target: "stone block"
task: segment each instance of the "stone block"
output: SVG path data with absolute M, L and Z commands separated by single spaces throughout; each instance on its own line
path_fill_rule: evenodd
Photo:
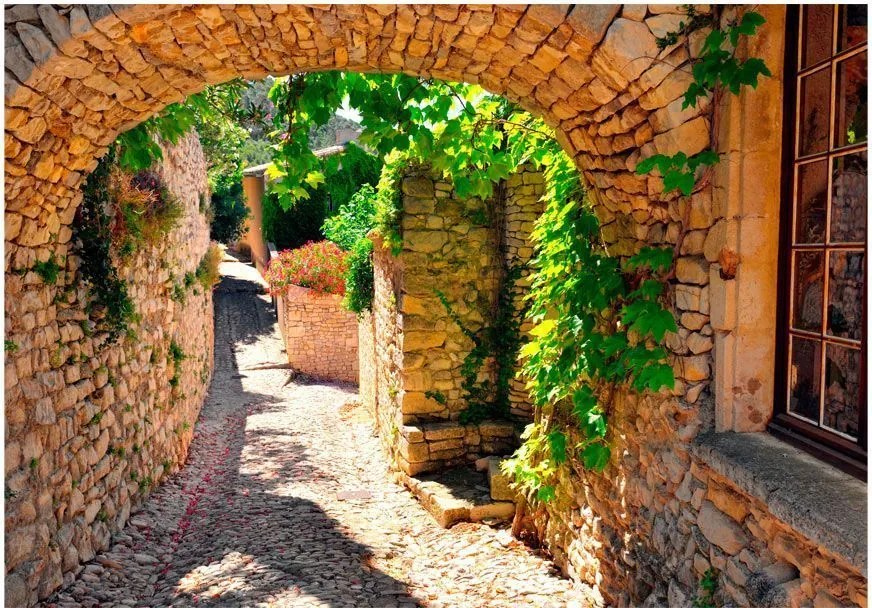
M 422 176 L 405 177 L 402 181 L 402 193 L 411 197 L 432 198 L 435 194 L 434 185 L 433 180 Z
M 422 426 L 424 435 L 427 441 L 438 441 L 450 439 L 461 438 L 465 436 L 465 428 L 457 422 L 448 422 L 444 423 L 433 423 Z
M 515 494 L 510 485 L 510 479 L 501 471 L 501 465 L 504 459 L 490 458 L 488 461 L 488 476 L 491 498 L 497 501 L 515 501 Z
M 446 331 L 422 331 L 417 330 L 413 331 L 407 331 L 403 336 L 403 352 L 419 351 L 436 348 L 443 346 L 447 337 Z
M 399 445 L 400 455 L 407 461 L 411 463 L 427 462 L 430 458 L 430 454 L 428 445 L 426 442 L 416 443 L 410 443 L 400 438 Z
M 513 437 L 515 432 L 514 427 L 511 423 L 503 422 L 487 421 L 479 424 L 479 432 L 483 438 L 506 438 Z
M 494 502 L 490 503 L 473 505 L 469 510 L 469 521 L 478 522 L 491 519 L 496 520 L 506 520 L 511 519 L 514 515 L 516 505 L 512 502 Z
M 679 282 L 700 285 L 706 285 L 709 281 L 709 265 L 703 257 L 697 256 L 679 257 L 676 263 L 676 278 Z
M 748 541 L 747 533 L 732 519 L 719 510 L 711 501 L 704 501 L 697 519 L 697 524 L 705 537 L 708 541 L 724 550 L 728 555 L 735 555 L 747 545 Z

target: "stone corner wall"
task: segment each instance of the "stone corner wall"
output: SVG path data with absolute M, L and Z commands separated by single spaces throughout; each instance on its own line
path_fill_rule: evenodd
M 157 245 L 144 248 L 115 264 L 140 317 L 115 343 L 100 332 L 91 315 L 89 290 L 80 281 L 76 254 L 67 225 L 60 230 L 67 234 L 55 253 L 67 259 L 55 285 L 45 284 L 35 272 L 6 274 L 6 340 L 16 346 L 6 352 L 5 378 L 6 418 L 5 470 L 6 494 L 6 606 L 28 606 L 48 596 L 99 551 L 108 548 L 111 534 L 119 530 L 152 487 L 184 463 L 213 369 L 213 294 L 198 287 L 187 288 L 183 302 L 172 298 L 173 286 L 196 268 L 209 245 L 209 225 L 200 205 L 208 196 L 205 160 L 196 135 L 189 135 L 176 146 L 166 147 L 159 171 L 169 189 L 184 204 L 185 212 L 175 229 Z M 186 358 L 176 365 L 168 355 L 171 340 L 182 348 Z M 28 255 L 26 248 L 7 243 L 7 255 Z
M 533 254 L 529 239 L 535 219 L 542 211 L 543 176 L 524 166 L 488 200 L 462 199 L 454 193 L 452 185 L 431 174 L 427 166 L 408 167 L 402 181 L 402 251 L 395 257 L 376 236 L 373 258 L 375 290 L 373 312 L 361 320 L 361 378 L 368 369 L 367 380 L 361 383 L 361 397 L 373 414 L 384 443 L 397 467 L 409 475 L 463 464 L 487 454 L 509 454 L 517 446 L 521 423 L 529 419 L 531 408 L 522 383 L 513 381 L 509 398 L 513 420 L 464 425 L 458 419 L 467 406 L 462 384 L 461 366 L 474 345 L 440 300 L 437 289 L 443 294 L 465 328 L 475 332 L 492 320 L 508 267 L 527 263 Z M 529 270 L 524 271 L 514 306 L 519 315 Z M 494 361 L 485 361 L 480 379 L 493 381 L 496 373 Z
M 359 366 L 358 355 L 358 323 L 355 315 L 342 307 L 342 296 L 331 294 L 320 294 L 304 287 L 290 286 L 277 297 L 279 321 L 289 363 L 298 371 L 318 378 L 357 383 Z

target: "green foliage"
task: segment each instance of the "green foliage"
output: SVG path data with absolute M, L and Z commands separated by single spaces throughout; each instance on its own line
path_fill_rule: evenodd
M 752 57 L 743 61 L 736 58 L 736 51 L 741 40 L 746 37 L 755 35 L 766 20 L 758 12 L 746 11 L 739 20 L 730 23 L 722 29 L 714 27 L 704 41 L 698 56 L 693 62 L 692 73 L 694 80 L 685 92 L 682 108 L 695 107 L 700 97 L 705 97 L 718 86 L 734 94 L 738 94 L 742 86 L 748 85 L 755 89 L 760 76 L 772 76 L 762 59 Z M 699 14 L 693 6 L 688 5 L 686 9 L 688 20 L 680 22 L 678 30 L 666 34 L 657 40 L 658 47 L 662 49 L 674 45 L 694 31 L 715 24 L 711 16 Z
M 270 181 L 268 196 L 264 199 L 263 220 L 265 236 L 280 249 L 296 248 L 307 242 L 320 240 L 325 236 L 330 237 L 322 231 L 326 228 L 325 220 L 329 222 L 333 213 L 348 219 L 348 209 L 355 194 L 365 185 L 373 186 L 377 183 L 381 169 L 381 161 L 352 143 L 341 153 L 318 159 L 319 173 L 325 181 L 315 186 L 303 185 L 306 195 L 296 199 L 289 195 L 282 181 Z M 350 250 L 353 244 L 346 241 L 341 243 L 330 238 L 344 249 Z M 336 230 L 342 231 L 343 227 L 337 226 Z
M 184 205 L 168 189 L 159 174 L 145 170 L 133 174 L 118 168 L 113 168 L 110 174 L 109 181 L 111 208 L 111 230 L 113 246 L 121 257 L 126 257 L 142 247 L 155 245 L 162 241 L 177 225 L 184 213 Z
M 209 177 L 210 185 L 212 191 L 211 200 L 210 238 L 218 242 L 228 244 L 237 241 L 243 234 L 245 221 L 249 215 L 249 211 L 244 202 L 242 183 L 242 170 L 228 173 L 215 173 L 210 171 Z
M 187 293 L 184 284 L 178 282 L 174 282 L 171 290 L 169 295 L 172 300 L 179 303 L 184 303 L 187 297 Z
M 696 9 L 694 5 L 685 5 L 687 21 L 681 19 L 677 30 L 666 33 L 664 36 L 656 39 L 656 43 L 659 49 L 663 50 L 678 43 L 681 39 L 685 39 L 690 33 L 704 27 L 711 25 L 713 21 L 712 13 L 699 13 Z
M 699 591 L 693 602 L 693 608 L 717 608 L 715 601 L 715 597 L 718 587 L 718 571 L 712 568 L 708 568 L 705 572 L 699 582 Z
M 479 86 L 418 79 L 403 74 L 383 75 L 329 72 L 294 76 L 278 81 L 269 94 L 276 107 L 275 127 L 283 131 L 285 136 L 275 152 L 276 173 L 284 178 L 282 184 L 290 200 L 308 196 L 305 184 L 316 184 L 324 180 L 318 160 L 309 148 L 306 137 L 312 126 L 326 123 L 345 100 L 361 114 L 363 131 L 359 141 L 381 155 L 406 154 L 408 158 L 427 162 L 436 170 L 451 178 L 459 196 L 490 196 L 495 183 L 507 177 L 519 165 L 528 161 L 539 163 L 542 155 L 536 144 L 551 138 L 552 134 L 542 122 L 502 98 L 487 94 Z
M 205 291 L 211 290 L 220 280 L 220 275 L 219 266 L 223 256 L 221 249 L 213 243 L 209 247 L 199 263 L 193 278 L 202 286 Z
M 713 166 L 720 160 L 717 152 L 707 150 L 689 157 L 684 152 L 679 152 L 672 156 L 657 154 L 651 156 L 638 163 L 636 170 L 637 174 L 647 174 L 657 168 L 663 179 L 664 191 L 668 193 L 678 189 L 684 196 L 691 195 L 696 184 L 696 175 L 697 169 L 703 166 Z
M 324 236 L 347 251 L 351 251 L 357 242 L 365 238 L 369 232 L 375 227 L 376 205 L 377 192 L 372 185 L 366 183 L 353 195 L 347 203 L 340 207 L 337 213 L 325 221 L 323 227 Z
M 443 405 L 447 404 L 447 398 L 442 391 L 429 391 L 429 390 L 424 393 L 426 398 L 431 399 Z
M 55 285 L 57 282 L 59 274 L 62 269 L 57 262 L 56 256 L 52 253 L 47 261 L 39 261 L 35 263 L 32 269 L 47 285 Z
M 120 279 L 112 261 L 111 250 L 112 239 L 111 220 L 105 211 L 112 205 L 110 185 L 110 173 L 114 164 L 114 149 L 110 149 L 109 153 L 101 159 L 96 168 L 87 178 L 82 189 L 83 197 L 73 223 L 74 247 L 80 259 L 79 271 L 101 313 L 97 318 L 97 327 L 108 332 L 108 343 L 112 343 L 126 331 L 128 324 L 136 319 L 135 307 L 128 293 L 126 283 Z M 97 312 L 92 305 L 92 314 Z
M 11 340 L 7 339 L 4 342 L 5 353 L 13 353 L 19 351 L 19 345 L 15 342 Z
M 285 209 L 282 204 L 280 194 L 273 189 L 273 185 L 271 181 L 262 201 L 262 218 L 264 235 L 267 241 L 274 243 L 278 250 L 295 249 L 309 242 L 322 240 L 322 226 L 328 214 L 325 191 L 318 191 L 318 195 L 297 201 L 292 207 Z
M 349 142 L 342 153 L 329 156 L 322 159 L 322 163 L 325 180 L 323 187 L 326 191 L 332 212 L 343 209 L 357 192 L 365 185 L 374 186 L 378 183 L 383 164 L 380 157 L 368 152 L 353 142 Z
M 374 274 L 372 257 L 373 253 L 373 243 L 367 238 L 361 238 L 353 246 L 346 260 L 347 268 L 345 275 L 345 294 L 342 305 L 347 309 L 358 314 L 371 310 L 374 293 Z
M 169 381 L 170 386 L 175 389 L 179 384 L 181 376 L 181 364 L 183 360 L 187 358 L 182 349 L 173 338 L 170 343 L 167 356 L 168 360 L 172 362 L 174 366 L 174 372 Z
M 182 349 L 174 339 L 170 343 L 168 353 L 168 359 L 172 361 L 177 364 L 184 360 L 186 356 Z

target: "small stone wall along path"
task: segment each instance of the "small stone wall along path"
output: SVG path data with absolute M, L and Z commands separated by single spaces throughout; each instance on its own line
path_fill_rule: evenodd
M 270 303 L 252 266 L 227 260 L 222 266 L 224 277 L 215 294 L 215 375 L 199 421 L 186 467 L 153 492 L 106 553 L 100 554 L 44 606 L 68 607 L 255 606 L 390 607 L 412 606 L 451 607 L 588 606 L 580 591 L 555 571 L 552 564 L 511 538 L 508 531 L 465 523 L 448 530 L 441 529 L 405 490 L 391 481 L 383 454 L 363 409 L 353 404 L 354 388 L 340 385 L 288 382 L 288 370 L 275 367 L 286 360 Z

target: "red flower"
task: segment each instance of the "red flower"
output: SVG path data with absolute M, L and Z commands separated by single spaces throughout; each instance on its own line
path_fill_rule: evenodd
M 282 251 L 268 266 L 265 276 L 270 285 L 270 289 L 273 294 L 281 293 L 289 284 L 308 288 L 320 293 L 345 295 L 345 282 L 344 278 L 347 268 L 347 253 L 331 242 L 325 240 L 318 242 L 310 242 L 297 249 Z

